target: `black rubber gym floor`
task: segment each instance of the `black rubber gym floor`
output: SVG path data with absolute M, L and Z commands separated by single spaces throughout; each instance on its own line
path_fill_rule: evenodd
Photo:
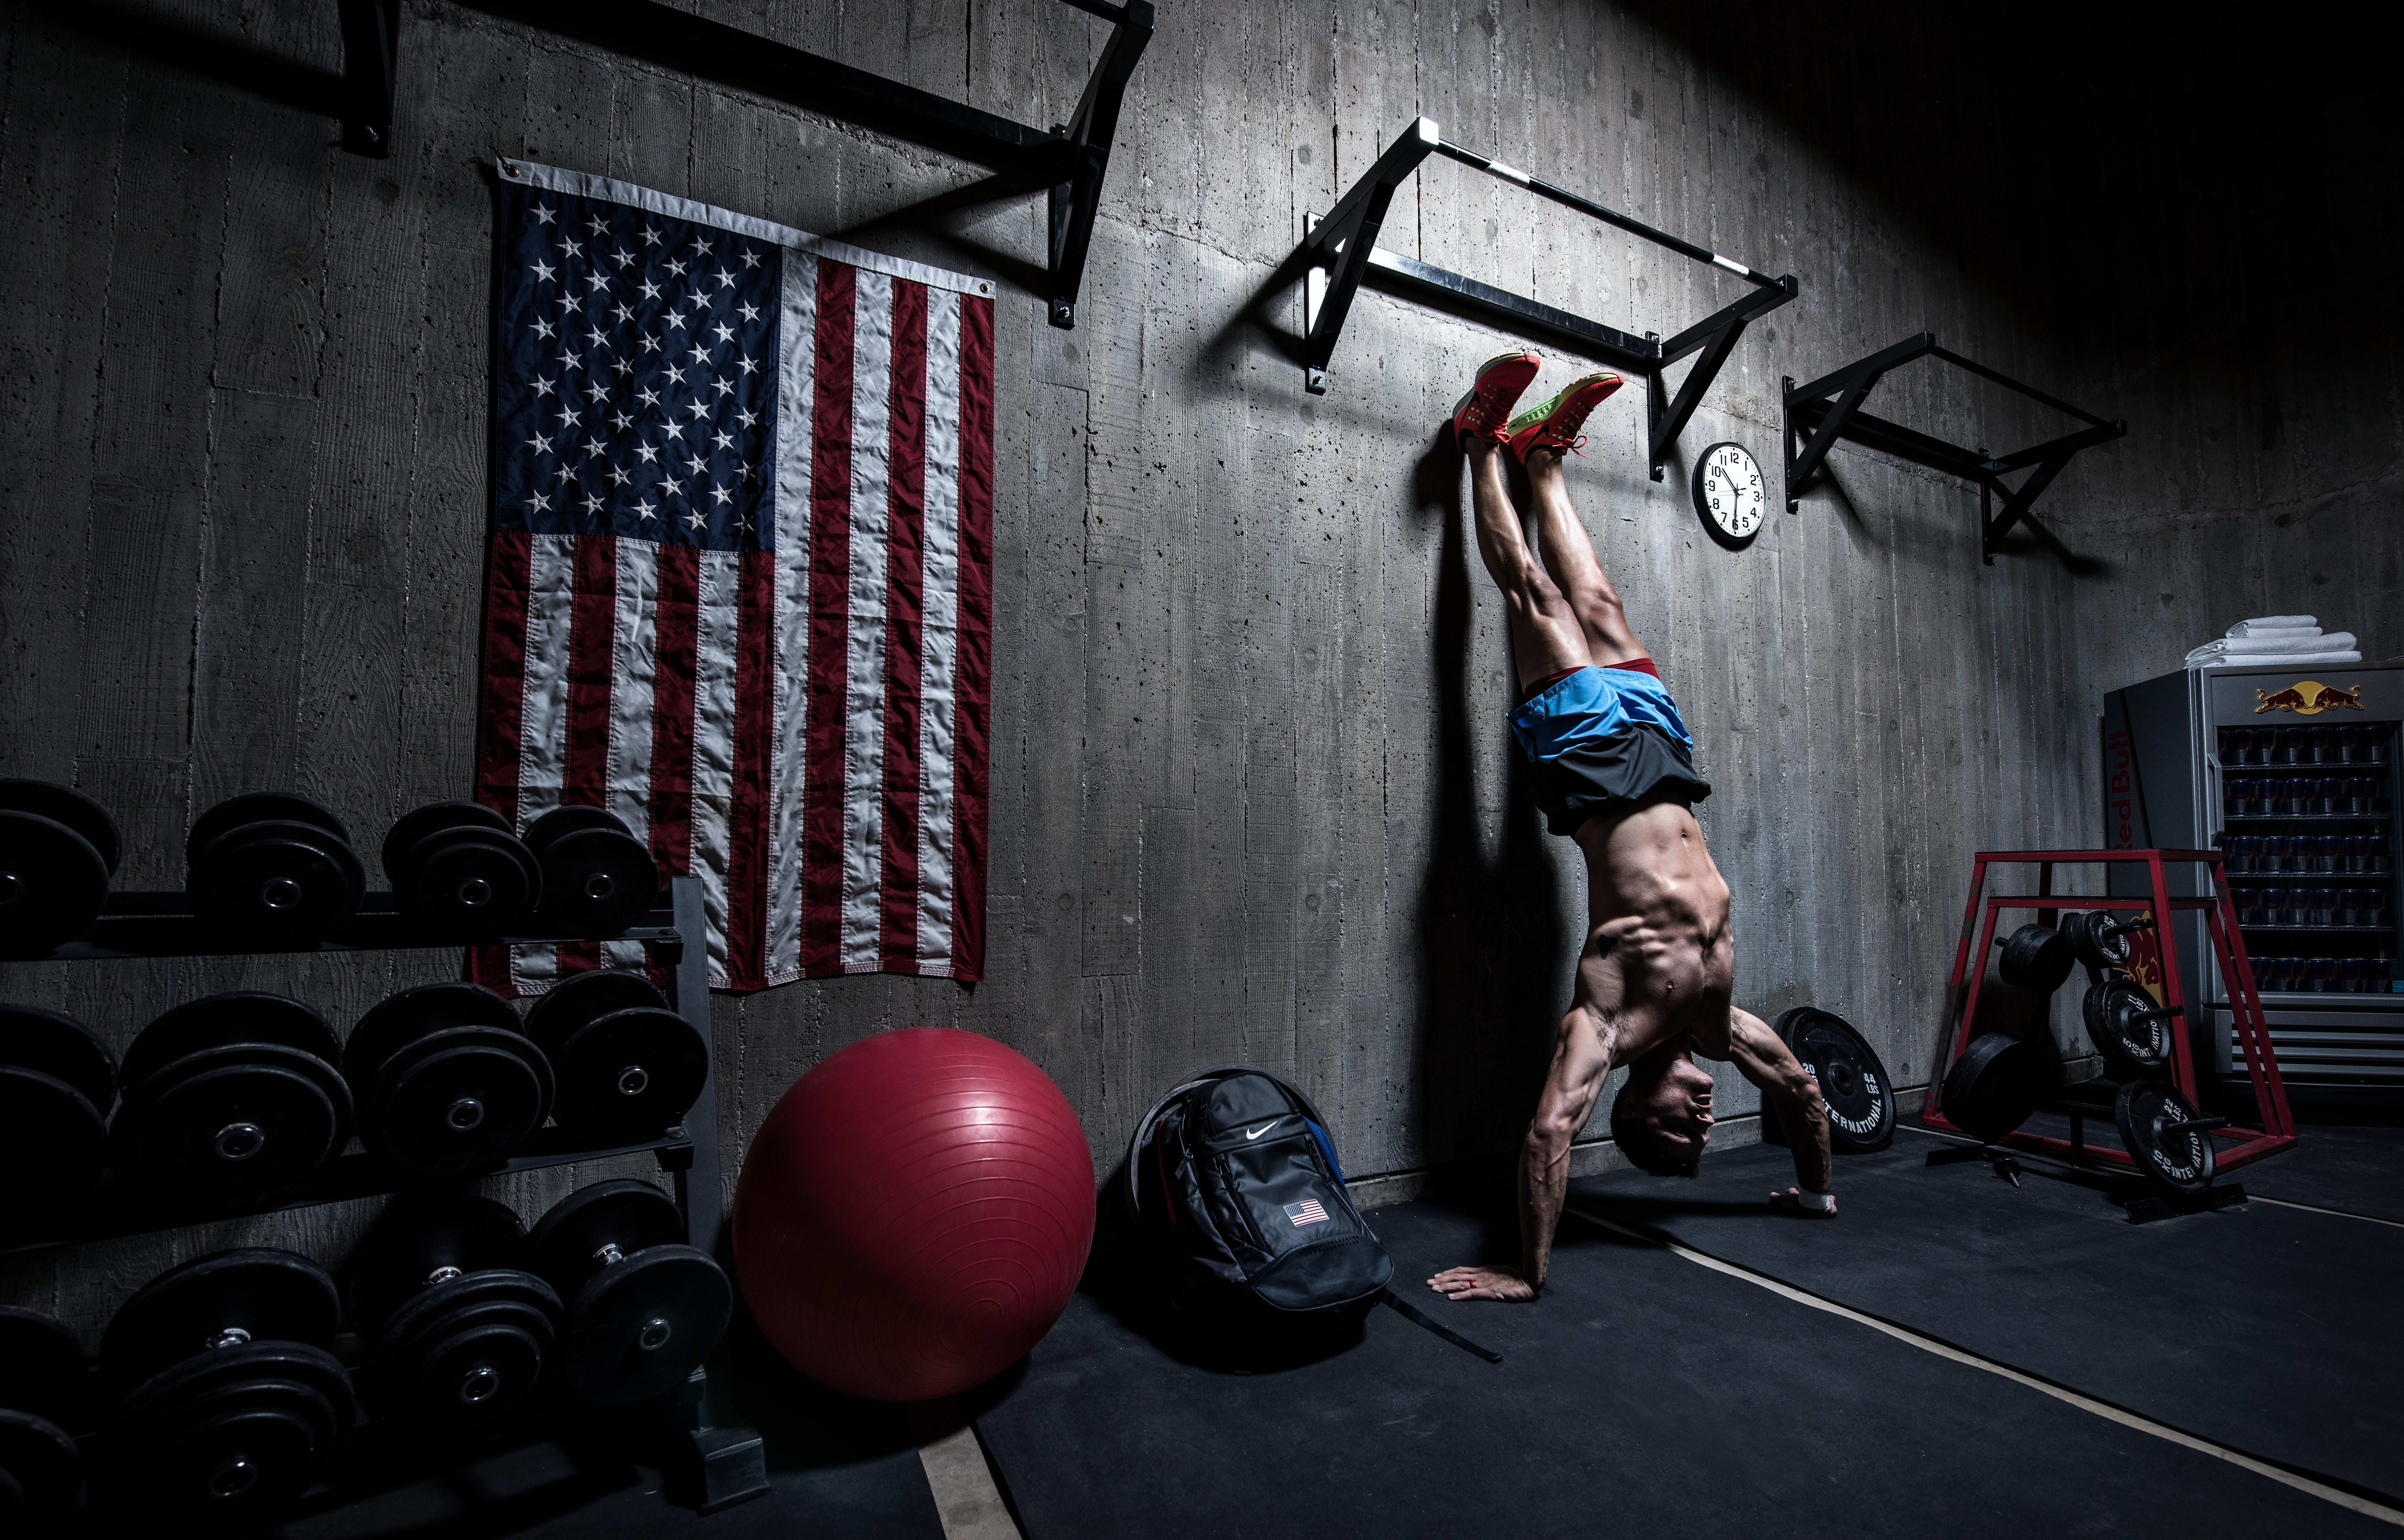
M 2031 1169 L 2015 1187 L 1979 1162 L 1928 1168 L 1923 1158 L 1939 1142 L 1906 1130 L 1888 1152 L 1839 1161 L 1837 1221 L 1763 1220 L 1761 1199 L 1794 1180 L 1788 1153 L 1764 1145 L 1711 1156 L 1695 1182 L 1661 1181 L 1628 1172 L 1573 1184 L 1572 1205 L 1666 1235 L 1693 1248 L 2207 1439 L 2404 1504 L 2404 1414 L 2393 1391 L 2404 1370 L 2404 1334 L 2396 1329 L 2404 1286 L 2404 1228 L 2264 1202 L 2135 1226 L 2106 1194 Z M 2310 1190 L 2301 1162 L 2290 1186 L 2276 1168 L 2299 1150 L 2230 1174 L 2251 1191 Z M 2328 1187 L 2356 1186 L 2338 1170 Z
M 977 1426 L 1029 1540 L 1124 1533 L 1153 1536 L 1439 1535 L 1546 1533 L 2024 1535 L 2029 1533 L 2393 1533 L 2381 1520 L 1683 1257 L 1573 1219 L 1564 1226 L 1548 1296 L 1536 1306 L 1429 1306 L 1506 1357 L 1487 1365 L 1381 1309 L 1350 1352 L 1281 1373 L 1242 1376 L 1193 1367 L 1168 1355 L 1083 1294 L 1023 1368 L 990 1389 Z M 1846 1162 L 1844 1217 L 1817 1232 L 1824 1260 L 1844 1241 L 1865 1249 L 1860 1271 L 1879 1279 L 1979 1222 L 1932 1232 L 1914 1201 L 1869 1195 L 1905 1175 Z M 1419 1202 L 1373 1212 L 1406 1288 L 1447 1264 L 1497 1255 L 1487 1219 Z M 1647 1219 L 1672 1218 L 1659 1193 L 1709 1207 L 1766 1186 L 1783 1151 L 1714 1156 L 1705 1184 L 1609 1186 L 1614 1203 L 1648 1202 Z M 2030 1225 L 2043 1246 L 2044 1209 L 1992 1200 L 1984 1167 L 1927 1173 L 1999 1233 Z M 2215 1395 L 2249 1394 L 2220 1369 L 2208 1316 L 2181 1346 Z M 2096 1294 L 2155 1292 L 2160 1278 L 2089 1281 Z M 2368 1361 L 2355 1374 L 2356 1405 L 2386 1395 Z M 1806 1226 L 1759 1212 L 1740 1223 L 1794 1237 Z M 2157 1307 L 2185 1313 L 2201 1302 L 2187 1288 Z M 1714 1219 L 1719 1243 L 1740 1221 Z

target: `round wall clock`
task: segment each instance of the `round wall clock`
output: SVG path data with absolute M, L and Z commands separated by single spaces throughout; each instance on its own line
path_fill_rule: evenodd
M 1742 546 L 1755 536 L 1765 520 L 1768 505 L 1766 485 L 1759 465 L 1744 447 L 1730 440 L 1709 445 L 1696 465 L 1691 482 L 1695 507 L 1714 537 L 1728 546 Z

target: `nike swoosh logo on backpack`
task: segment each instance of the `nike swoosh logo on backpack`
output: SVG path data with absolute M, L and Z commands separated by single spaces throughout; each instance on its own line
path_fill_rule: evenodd
M 1246 1135 L 1248 1142 L 1255 1140 L 1260 1137 L 1275 1125 L 1275 1119 L 1270 1123 L 1262 1125 L 1258 1129 L 1247 1131 Z

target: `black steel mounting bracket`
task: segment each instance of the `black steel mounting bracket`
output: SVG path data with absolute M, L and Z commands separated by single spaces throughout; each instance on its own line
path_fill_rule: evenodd
M 1062 0 L 1113 25 L 1069 125 L 1041 131 L 652 0 L 461 0 L 474 9 L 707 81 L 835 118 L 986 167 L 1013 185 L 1049 197 L 1047 311 L 1051 326 L 1071 329 L 1102 187 L 1126 85 L 1153 32 L 1152 0 Z M 346 148 L 379 159 L 390 154 L 400 0 L 339 0 L 343 38 L 343 142 Z
M 1796 298 L 1800 289 L 1793 275 L 1774 278 L 1508 166 L 1445 141 L 1434 120 L 1420 117 L 1403 132 L 1324 216 L 1307 215 L 1301 250 L 1309 262 L 1305 276 L 1305 387 L 1310 394 L 1325 394 L 1328 365 L 1359 288 L 1364 282 L 1614 366 L 1646 380 L 1648 386 L 1648 460 L 1652 479 L 1662 480 L 1668 453 L 1750 322 Z M 1696 260 L 1728 271 L 1754 285 L 1754 291 L 1665 341 L 1657 333 L 1632 334 L 1392 252 L 1377 250 L 1377 242 L 1395 190 L 1432 154 L 1459 161 Z M 1673 396 L 1663 388 L 1663 370 L 1690 354 L 1699 354 Z
M 1786 506 L 1791 514 L 1838 439 L 1844 439 L 1979 485 L 1981 491 L 1980 542 L 1982 562 L 1991 565 L 2006 533 L 2029 514 L 2032 506 L 2078 451 L 2126 436 L 2126 422 L 2101 418 L 1941 347 L 1933 333 L 1922 332 L 1798 387 L 1791 376 L 1782 381 Z M 1990 455 L 1984 448 L 1965 449 L 1861 410 L 1864 400 L 1888 371 L 1925 355 L 1935 357 L 2085 423 L 2086 428 L 2003 455 Z M 2031 472 L 2015 487 L 2002 478 L 2023 468 Z

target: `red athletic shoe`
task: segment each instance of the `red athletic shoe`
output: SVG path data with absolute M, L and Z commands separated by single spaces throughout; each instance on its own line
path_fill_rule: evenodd
M 1450 422 L 1457 440 L 1482 439 L 1499 443 L 1507 441 L 1506 425 L 1512 407 L 1543 367 L 1540 355 L 1524 350 L 1494 357 L 1480 367 L 1472 388 L 1458 403 Z
M 1524 463 L 1530 451 L 1538 448 L 1576 452 L 1586 439 L 1578 433 L 1589 412 L 1626 382 L 1619 375 L 1599 371 L 1575 380 L 1549 399 L 1510 420 L 1503 437 L 1515 456 Z

